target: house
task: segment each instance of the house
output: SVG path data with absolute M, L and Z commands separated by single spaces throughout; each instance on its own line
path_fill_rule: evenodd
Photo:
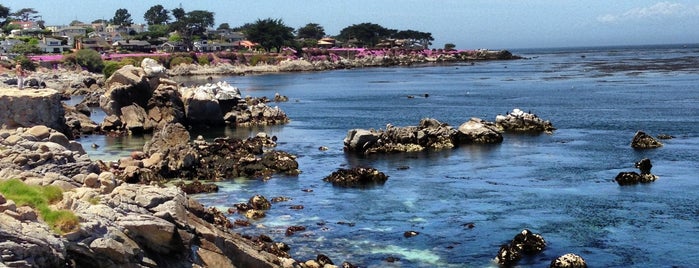
M 43 38 L 41 42 L 40 42 L 38 46 L 40 50 L 44 53 L 62 53 L 68 51 L 70 51 L 72 47 L 67 45 L 63 45 L 61 40 L 60 40 L 53 38 Z
M 186 51 L 186 48 L 182 42 L 166 42 L 161 45 L 157 48 L 161 51 L 169 53 L 176 52 L 181 52 Z
M 76 48 L 77 50 L 84 49 L 91 49 L 95 50 L 99 52 L 107 51 L 111 49 L 111 45 L 103 39 L 102 39 L 98 37 L 94 38 L 88 38 L 78 39 L 76 42 Z
M 148 53 L 152 52 L 153 48 L 153 47 L 149 42 L 140 40 L 130 40 L 126 39 L 128 40 L 118 41 L 112 43 L 112 47 L 118 50 L 123 50 L 133 52 L 148 52 Z
M 24 43 L 23 41 L 14 39 L 7 39 L 0 41 L 0 52 L 5 53 L 9 53 L 14 46 L 18 44 Z
M 85 36 L 87 32 L 87 29 L 83 27 L 74 26 L 70 26 L 68 27 L 64 27 L 53 30 L 52 30 L 54 35 L 59 36 L 65 37 L 72 38 L 76 36 Z
M 319 40 L 318 39 L 317 45 L 320 47 L 330 48 L 335 47 L 337 42 L 334 38 L 326 37 Z

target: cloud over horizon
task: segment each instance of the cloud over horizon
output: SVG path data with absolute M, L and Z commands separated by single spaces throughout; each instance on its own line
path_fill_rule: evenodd
M 651 6 L 634 8 L 619 14 L 606 14 L 597 17 L 597 21 L 605 23 L 612 23 L 630 20 L 653 19 L 673 18 L 684 17 L 699 17 L 699 5 L 693 6 L 688 6 L 682 3 L 664 2 L 659 2 Z

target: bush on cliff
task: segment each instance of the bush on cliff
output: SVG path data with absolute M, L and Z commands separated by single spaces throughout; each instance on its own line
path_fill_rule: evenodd
M 18 206 L 22 206 L 26 205 L 37 209 L 45 222 L 57 233 L 61 234 L 75 230 L 79 225 L 78 217 L 70 211 L 64 210 L 53 211 L 49 206 L 49 204 L 62 200 L 62 192 L 58 187 L 52 186 L 30 186 L 17 179 L 11 179 L 0 182 L 0 192 L 4 195 L 6 199 L 13 200 Z
M 64 63 L 70 65 L 77 65 L 82 67 L 88 70 L 89 72 L 98 73 L 102 72 L 104 66 L 104 62 L 98 52 L 92 49 L 81 49 L 75 53 L 68 55 L 64 57 Z
M 103 75 L 104 73 L 105 78 L 110 78 L 113 73 L 122 67 L 123 67 L 123 64 L 121 62 L 111 61 L 107 61 L 102 71 Z
M 180 56 L 178 56 L 171 59 L 169 64 L 170 68 L 174 67 L 181 64 L 190 64 L 194 62 L 194 60 L 190 57 Z

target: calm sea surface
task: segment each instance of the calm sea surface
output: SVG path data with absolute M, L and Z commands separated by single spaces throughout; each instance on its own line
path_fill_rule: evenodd
M 235 231 L 251 235 L 266 234 L 291 246 L 291 255 L 298 259 L 313 259 L 321 252 L 338 264 L 345 260 L 362 267 L 495 267 L 493 260 L 499 248 L 525 227 L 544 236 L 549 246 L 540 254 L 520 260 L 520 267 L 545 267 L 557 256 L 571 252 L 583 256 L 591 267 L 691 267 L 699 264 L 699 74 L 699 45 L 671 46 L 517 50 L 511 52 L 529 59 L 457 65 L 355 69 L 323 72 L 240 76 L 219 78 L 240 88 L 244 95 L 272 97 L 277 92 L 290 98 L 290 102 L 277 104 L 293 119 L 288 125 L 267 128 L 196 130 L 191 135 L 246 137 L 262 130 L 279 138 L 278 149 L 297 155 L 302 174 L 297 177 L 277 176 L 268 181 L 237 179 L 221 183 L 219 193 L 195 196 L 206 205 L 224 210 L 255 195 L 291 197 L 292 201 L 275 203 L 265 218 L 254 222 L 252 227 L 236 227 Z M 387 122 L 397 126 L 417 125 L 421 118 L 432 117 L 456 127 L 475 116 L 490 121 L 514 108 L 529 111 L 551 121 L 558 130 L 552 135 L 505 135 L 502 145 L 468 145 L 445 151 L 361 157 L 343 152 L 343 139 L 350 128 L 385 128 Z M 373 166 L 390 176 L 386 184 L 366 189 L 337 188 L 321 180 L 338 168 Z M 95 158 L 110 158 L 140 149 L 145 138 L 87 137 L 82 143 L 102 145 L 96 150 L 84 145 Z M 612 180 L 620 171 L 636 171 L 632 164 L 645 157 L 652 159 L 652 172 L 661 178 L 651 184 L 620 187 Z M 665 134 L 675 136 L 660 149 L 634 150 L 629 145 L 634 133 L 640 129 L 652 135 Z M 286 227 L 300 224 L 308 229 L 286 237 Z M 421 234 L 404 239 L 403 232 L 413 230 Z M 291 205 L 303 205 L 303 210 L 291 210 Z M 389 263 L 384 260 L 389 256 L 400 260 Z M 326 152 L 318 150 L 319 145 L 330 147 Z

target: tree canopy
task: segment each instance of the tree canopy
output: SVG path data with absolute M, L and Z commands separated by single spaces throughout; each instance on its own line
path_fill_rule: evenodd
M 148 25 L 153 25 L 166 24 L 170 19 L 169 10 L 165 9 L 163 6 L 158 4 L 158 5 L 153 6 L 145 12 L 144 17 L 145 20 Z
M 259 43 L 263 48 L 269 51 L 274 48 L 279 52 L 284 45 L 291 46 L 294 39 L 293 28 L 286 26 L 281 19 L 274 19 L 268 18 L 263 20 L 259 19 L 254 23 L 247 26 L 244 30 L 244 32 L 251 41 Z
M 393 34 L 397 32 L 396 30 L 388 29 L 381 26 L 377 24 L 371 23 L 362 23 L 360 24 L 356 24 L 347 27 L 341 30 L 339 37 L 343 40 L 348 41 L 352 40 L 356 40 L 360 45 L 372 47 L 376 45 L 381 39 L 390 38 Z
M 325 31 L 323 27 L 316 23 L 309 23 L 304 26 L 299 28 L 297 32 L 297 37 L 299 38 L 320 39 L 324 37 L 325 35 Z
M 112 24 L 113 24 L 121 26 L 128 26 L 132 24 L 132 21 L 131 16 L 127 9 L 121 8 L 122 9 L 117 9 L 114 16 L 112 20 Z
M 1 3 L 0 5 L 0 18 L 7 18 L 10 14 L 10 10 L 9 8 L 4 6 Z
M 34 20 L 38 18 L 39 18 L 38 13 L 38 11 L 36 11 L 32 8 L 23 8 L 11 14 L 9 14 L 9 15 L 19 20 L 23 21 L 27 21 Z

